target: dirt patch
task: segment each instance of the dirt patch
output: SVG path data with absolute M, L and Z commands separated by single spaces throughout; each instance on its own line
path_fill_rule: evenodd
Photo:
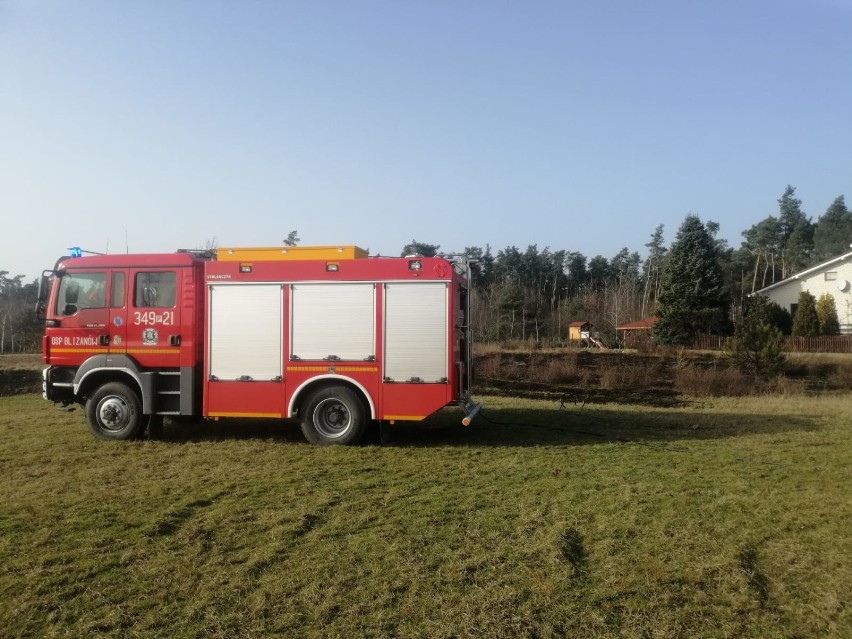
M 41 371 L 44 365 L 39 354 L 2 354 L 0 358 L 0 397 L 21 394 L 41 392 Z
M 474 386 L 477 393 L 546 399 L 556 399 L 561 402 L 638 404 L 657 407 L 670 407 L 682 404 L 683 397 L 738 396 L 777 392 L 813 393 L 842 391 L 852 388 L 852 361 L 790 357 L 783 375 L 771 378 L 754 378 L 745 376 L 733 367 L 731 362 L 723 353 L 676 351 L 651 354 L 616 351 L 565 350 L 543 351 L 493 351 L 479 354 L 475 359 Z
M 0 397 L 22 394 L 41 392 L 41 375 L 39 371 L 23 370 L 13 370 L 0 370 Z
M 594 353 L 583 351 L 566 351 L 553 353 L 491 353 L 478 356 L 475 363 L 475 386 L 481 391 L 509 394 L 544 394 L 574 403 L 635 403 L 665 407 L 677 404 L 677 393 L 674 382 L 680 362 L 674 358 L 627 354 L 622 352 Z M 703 359 L 699 365 L 711 367 L 713 361 L 711 356 Z

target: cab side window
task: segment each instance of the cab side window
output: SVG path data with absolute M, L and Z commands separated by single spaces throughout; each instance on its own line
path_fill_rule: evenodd
M 175 307 L 176 291 L 176 273 L 172 270 L 162 272 L 140 272 L 135 275 L 134 301 L 136 308 L 171 308 Z
M 111 300 L 110 306 L 113 308 L 122 308 L 125 304 L 125 273 L 121 272 L 113 272 L 112 275 Z
M 83 309 L 94 308 L 104 308 L 106 304 L 106 272 L 94 272 L 92 273 L 82 273 L 66 274 L 62 276 L 57 299 L 56 314 L 62 316 L 72 315 Z

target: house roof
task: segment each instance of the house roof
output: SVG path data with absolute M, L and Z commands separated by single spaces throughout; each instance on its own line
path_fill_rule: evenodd
M 651 329 L 657 320 L 657 316 L 648 316 L 648 317 L 621 325 L 617 326 L 616 330 Z
M 585 320 L 579 320 L 581 321 L 576 321 L 568 323 L 568 327 L 581 327 L 589 324 L 589 322 Z
M 844 262 L 852 257 L 852 251 L 832 259 L 794 274 L 787 278 L 756 291 L 752 294 L 761 294 L 767 291 L 781 286 L 788 283 L 808 276 L 814 273 L 840 262 Z

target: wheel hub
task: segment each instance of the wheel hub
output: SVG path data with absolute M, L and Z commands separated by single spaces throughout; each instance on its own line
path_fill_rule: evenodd
M 100 405 L 98 411 L 99 418 L 104 427 L 111 430 L 116 430 L 126 425 L 129 413 L 125 404 L 117 398 L 113 397 L 108 397 L 103 400 Z
M 340 437 L 346 433 L 352 422 L 351 414 L 346 405 L 336 399 L 329 398 L 321 402 L 316 408 L 314 415 L 314 423 L 318 432 L 324 436 L 330 438 L 335 438 Z

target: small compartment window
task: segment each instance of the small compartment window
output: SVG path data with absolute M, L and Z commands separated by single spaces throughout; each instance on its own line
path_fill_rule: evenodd
M 834 272 L 826 272 L 824 273 L 824 277 L 825 281 L 833 281 L 837 280 L 838 274 L 836 271 Z

